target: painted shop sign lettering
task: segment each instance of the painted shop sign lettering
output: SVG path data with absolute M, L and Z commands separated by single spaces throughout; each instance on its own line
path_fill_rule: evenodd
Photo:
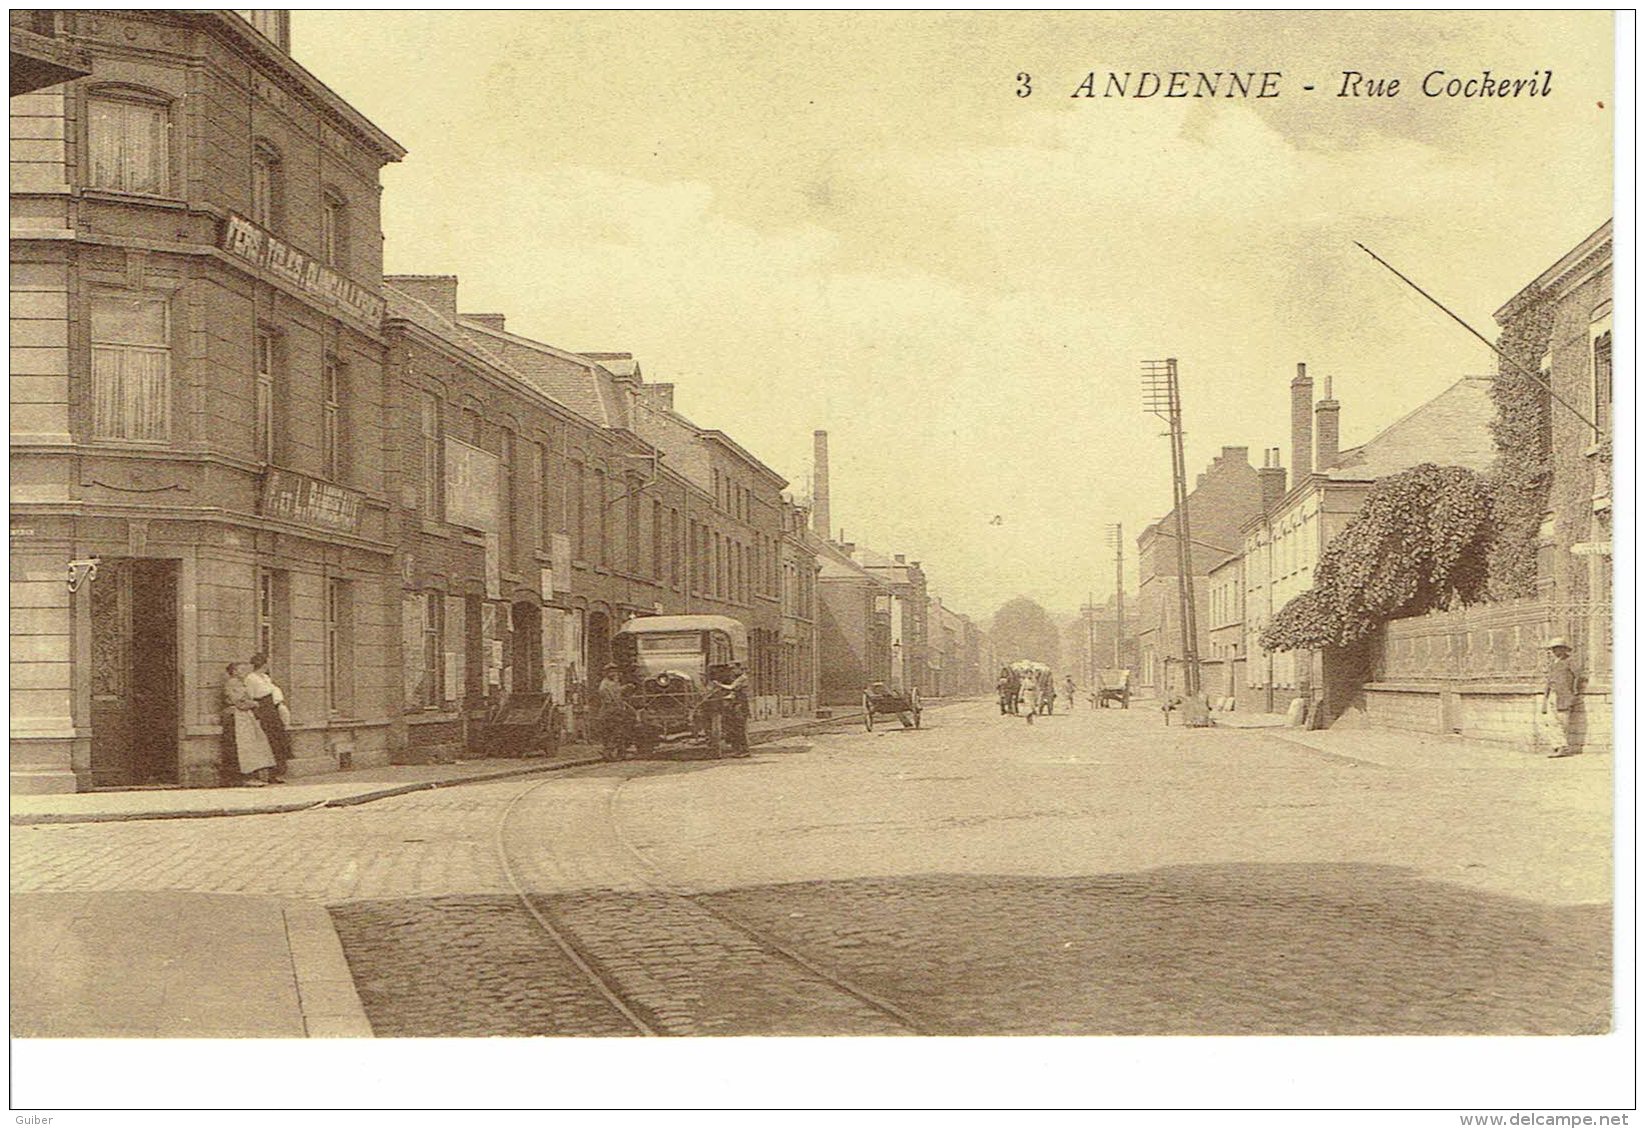
M 363 496 L 347 489 L 286 470 L 273 469 L 265 476 L 261 506 L 262 515 L 278 518 L 298 524 L 356 533 L 360 525 Z
M 274 237 L 251 221 L 232 213 L 225 224 L 222 249 L 250 262 L 375 329 L 380 326 L 385 309 L 385 303 L 382 297 L 351 281 L 336 271 Z

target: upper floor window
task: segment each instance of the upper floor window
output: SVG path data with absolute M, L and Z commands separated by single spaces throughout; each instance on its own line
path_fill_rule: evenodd
M 254 444 L 257 458 L 262 462 L 272 464 L 275 460 L 275 389 L 277 362 L 275 337 L 270 331 L 258 330 L 254 336 L 255 398 Z
M 339 195 L 328 191 L 322 200 L 322 232 L 321 249 L 323 261 L 330 266 L 341 268 L 346 267 L 347 251 L 347 211 L 346 204 Z
M 342 471 L 341 416 L 342 412 L 343 380 L 341 367 L 336 357 L 328 355 L 323 363 L 323 412 L 322 457 L 325 476 L 333 481 L 342 481 Z
M 88 125 L 89 187 L 153 195 L 165 195 L 170 189 L 169 148 L 169 107 L 165 102 L 135 94 L 119 95 L 100 93 L 92 96 L 88 103 Z
M 93 297 L 91 307 L 93 410 L 92 430 L 95 438 L 164 443 L 169 437 L 170 380 L 170 334 L 168 305 L 163 297 L 110 295 Z
M 1593 419 L 1599 439 L 1609 435 L 1611 427 L 1612 376 L 1612 332 L 1608 328 L 1593 338 L 1592 347 L 1593 399 Z
M 278 154 L 267 145 L 260 143 L 253 148 L 251 175 L 251 220 L 266 229 L 274 229 L 280 218 L 280 160 Z
M 417 394 L 419 406 L 418 424 L 421 443 L 421 502 L 424 515 L 437 520 L 443 512 L 440 507 L 442 437 L 439 399 L 435 393 L 420 389 Z

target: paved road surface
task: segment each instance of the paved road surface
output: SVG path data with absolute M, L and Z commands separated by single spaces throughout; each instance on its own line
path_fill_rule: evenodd
M 576 966 L 588 964 L 635 1019 L 657 1033 L 1556 1033 L 1609 1028 L 1609 778 L 1603 767 L 1499 753 L 1426 757 L 1366 734 L 1364 756 L 1320 753 L 1260 731 L 1164 729 L 1154 711 L 1086 711 L 1025 724 L 981 703 L 928 712 L 922 731 L 842 732 L 764 747 L 745 761 L 620 764 L 399 797 L 352 809 L 196 821 L 13 828 L 13 893 L 94 889 L 207 891 L 310 898 L 329 905 L 369 1018 L 379 1035 L 634 1034 L 636 1027 Z M 553 944 L 515 893 L 516 882 L 571 950 Z

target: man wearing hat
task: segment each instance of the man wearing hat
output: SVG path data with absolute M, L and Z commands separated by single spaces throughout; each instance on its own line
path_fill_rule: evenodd
M 1555 746 L 1549 757 L 1556 758 L 1574 755 L 1579 751 L 1571 747 L 1571 717 L 1577 698 L 1578 676 L 1570 660 L 1571 649 L 1565 637 L 1554 637 L 1543 645 L 1553 656 L 1547 672 L 1546 687 L 1542 703 L 1543 715 L 1552 714 L 1555 731 Z

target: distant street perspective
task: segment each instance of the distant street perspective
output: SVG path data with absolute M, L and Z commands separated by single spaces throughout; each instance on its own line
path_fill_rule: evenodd
M 1597 757 L 1569 766 L 1436 740 L 1266 729 L 1165 727 L 1158 709 L 1075 710 L 1025 720 L 1001 716 L 992 700 L 927 710 L 921 730 L 846 728 L 757 746 L 748 760 L 636 760 L 421 792 L 345 808 L 204 819 L 13 827 L 13 1032 L 81 1035 L 93 1011 L 42 1006 L 23 918 L 52 899 L 85 896 L 82 921 L 96 919 L 95 896 L 139 891 L 313 900 L 328 910 L 371 1029 L 377 1036 L 721 1034 L 1575 1034 L 1607 1031 L 1610 1017 L 1609 764 Z

